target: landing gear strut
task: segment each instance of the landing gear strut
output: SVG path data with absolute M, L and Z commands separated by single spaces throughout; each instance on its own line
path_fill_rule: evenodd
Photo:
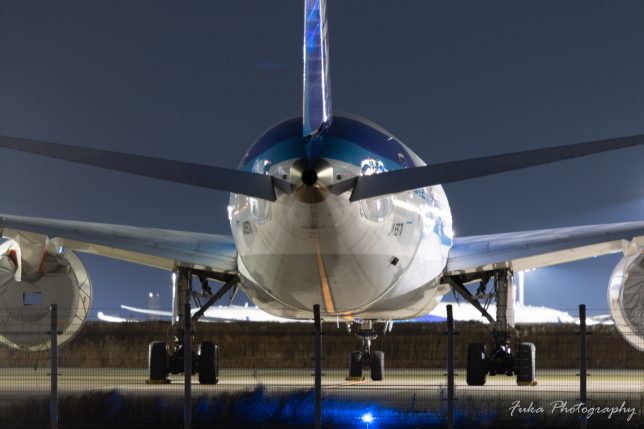
M 475 306 L 492 325 L 492 337 L 494 346 L 490 354 L 486 354 L 485 343 L 475 343 L 469 344 L 467 352 L 467 385 L 485 385 L 487 375 L 494 376 L 498 374 L 504 374 L 508 376 L 517 375 L 517 385 L 536 385 L 535 368 L 536 349 L 533 343 L 520 343 L 517 354 L 513 355 L 511 347 L 512 340 L 511 334 L 514 330 L 514 298 L 511 287 L 513 283 L 513 274 L 508 268 L 489 272 L 474 274 L 478 277 L 471 275 L 450 276 L 443 279 L 451 285 L 454 291 L 462 296 L 470 303 Z M 480 300 L 484 300 L 488 304 L 492 298 L 496 298 L 496 321 L 487 311 L 487 305 L 481 305 Z M 472 294 L 464 285 L 478 279 L 480 283 L 476 293 Z M 487 284 L 492 278 L 494 287 L 490 293 L 486 292 Z
M 371 350 L 371 344 L 378 336 L 373 326 L 373 321 L 369 320 L 362 324 L 354 323 L 357 327 L 354 334 L 362 341 L 362 351 L 355 351 L 351 352 L 350 356 L 349 375 L 346 380 L 363 380 L 363 370 L 370 370 L 370 376 L 373 381 L 382 381 L 384 377 L 384 352 L 377 350 Z M 389 331 L 390 324 L 386 323 L 383 330 L 383 334 Z M 351 327 L 349 324 L 349 329 L 351 332 Z
M 148 360 L 149 368 L 149 376 L 148 383 L 169 383 L 167 376 L 171 373 L 176 374 L 183 373 L 184 365 L 184 342 L 185 334 L 184 329 L 186 318 L 196 321 L 203 315 L 208 308 L 229 290 L 237 285 L 238 281 L 237 277 L 230 277 L 226 282 L 217 292 L 213 293 L 208 283 L 209 273 L 188 268 L 178 267 L 173 273 L 173 295 L 172 340 L 168 343 L 161 341 L 155 341 L 150 344 Z M 191 354 L 193 375 L 199 373 L 199 383 L 204 384 L 216 384 L 219 379 L 219 364 L 218 347 L 211 341 L 202 341 L 196 351 Z M 194 292 L 191 279 L 196 275 L 200 279 L 203 291 L 201 294 Z M 191 296 L 200 308 L 193 316 L 188 311 Z M 206 297 L 207 301 L 202 305 L 199 297 Z M 191 342 L 194 338 L 194 328 L 190 334 Z

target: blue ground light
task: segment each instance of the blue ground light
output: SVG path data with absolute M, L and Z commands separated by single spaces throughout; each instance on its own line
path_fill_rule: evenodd
M 240 392 L 226 392 L 210 395 L 202 395 L 193 399 L 193 425 L 194 429 L 237 428 L 311 428 L 313 424 L 314 394 L 313 389 L 289 392 L 271 392 L 259 385 L 255 390 Z M 61 426 L 72 427 L 148 427 L 169 428 L 182 427 L 183 403 L 180 397 L 154 396 L 129 396 L 113 390 L 62 396 L 60 403 Z M 360 398 L 350 399 L 325 393 L 322 403 L 322 427 L 331 429 L 344 428 L 356 429 L 423 428 L 445 428 L 447 420 L 445 402 L 440 398 L 428 408 L 418 409 L 413 394 L 407 404 L 396 408 Z M 473 403 L 471 397 L 464 397 L 456 406 L 454 423 L 456 428 L 498 428 L 531 427 L 577 428 L 579 424 L 576 415 L 553 416 L 549 418 L 531 416 L 527 418 L 509 418 L 505 408 L 495 399 L 480 403 Z M 0 421 L 10 421 L 20 415 L 25 425 L 42 423 L 39 416 L 48 415 L 49 399 L 35 400 L 14 409 L 4 410 L 8 415 L 0 415 Z M 605 427 L 618 427 L 620 422 L 593 420 L 593 427 L 597 429 Z
M 268 394 L 262 385 L 254 390 L 237 395 L 225 395 L 216 397 L 200 396 L 194 406 L 193 417 L 196 424 L 222 424 L 234 422 L 241 427 L 251 427 L 267 425 L 286 425 L 296 427 L 303 427 L 313 423 L 314 396 L 313 391 L 309 390 L 277 395 Z M 344 398 L 338 399 L 330 395 L 322 399 L 322 423 L 324 427 L 342 428 L 425 427 L 443 426 L 446 418 L 439 410 L 431 411 L 417 411 L 413 412 L 385 407 L 375 403 L 360 400 L 348 401 Z
M 369 412 L 368 412 L 364 414 L 363 414 L 361 418 L 362 421 L 368 425 L 373 423 L 374 421 L 373 415 Z

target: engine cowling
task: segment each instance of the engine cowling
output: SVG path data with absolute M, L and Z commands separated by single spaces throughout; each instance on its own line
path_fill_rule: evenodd
M 636 251 L 623 257 L 616 266 L 611 276 L 608 289 L 608 306 L 616 327 L 628 342 L 640 351 L 644 351 L 644 251 L 639 247 Z
M 57 239 L 51 240 L 44 235 L 18 232 L 9 233 L 5 230 L 2 235 L 11 238 L 0 244 L 0 343 L 15 349 L 30 351 L 46 350 L 50 348 L 50 337 L 47 333 L 51 330 L 50 305 L 56 303 L 58 308 L 57 319 L 58 331 L 63 333 L 58 338 L 59 346 L 69 341 L 78 332 L 88 315 L 92 298 L 92 288 L 90 279 L 84 265 L 75 253 L 70 250 L 64 250 Z

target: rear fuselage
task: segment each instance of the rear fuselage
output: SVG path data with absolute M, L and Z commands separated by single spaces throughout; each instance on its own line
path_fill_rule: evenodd
M 453 235 L 451 212 L 441 185 L 350 203 L 350 191 L 336 196 L 325 187 L 351 177 L 425 165 L 421 159 L 388 132 L 365 120 L 353 116 L 335 115 L 329 126 L 313 139 L 302 138 L 302 118 L 294 118 L 277 124 L 262 135 L 251 147 L 240 164 L 240 169 L 257 173 L 273 175 L 292 183 L 292 192 L 286 193 L 276 189 L 277 199 L 271 202 L 231 193 L 229 209 L 231 228 L 238 250 L 238 268 L 244 290 L 259 307 L 276 316 L 294 318 L 310 318 L 313 305 L 320 304 L 323 314 L 348 318 L 377 319 L 409 318 L 426 312 L 435 306 L 445 292 L 438 281 L 445 266 Z M 315 183 L 307 185 L 306 172 L 315 171 Z

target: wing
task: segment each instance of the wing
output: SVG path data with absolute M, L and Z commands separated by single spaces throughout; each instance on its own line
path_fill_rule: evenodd
M 125 305 L 121 305 L 122 309 L 137 313 L 156 316 L 169 317 L 173 317 L 172 311 L 146 309 L 135 307 Z M 191 314 L 193 314 L 199 309 L 191 309 Z
M 484 271 L 500 268 L 512 268 L 516 271 L 520 271 L 579 260 L 601 255 L 624 251 L 630 240 L 644 236 L 644 222 L 621 223 L 585 226 L 477 236 L 455 238 L 454 245 L 449 254 L 446 270 L 446 274 L 460 274 Z
M 228 236 L 191 232 L 96 223 L 5 215 L 0 215 L 0 236 L 11 237 L 17 232 L 33 232 L 59 238 L 64 248 L 118 259 L 163 269 L 170 270 L 177 266 L 186 266 L 211 271 L 223 280 L 236 273 L 236 248 L 232 237 Z
M 121 305 L 121 309 L 127 310 L 134 313 L 144 314 L 154 316 L 167 317 L 172 318 L 172 311 L 159 310 L 155 310 L 139 308 L 126 305 Z M 239 319 L 232 318 L 220 317 L 214 314 L 214 312 L 210 311 L 199 319 L 201 321 L 217 321 L 224 322 L 239 321 Z M 191 315 L 195 313 L 200 309 L 196 308 L 191 308 Z
M 98 311 L 97 315 L 98 319 L 105 322 L 116 323 L 121 323 L 130 322 L 130 320 L 120 317 L 106 314 L 101 311 Z

